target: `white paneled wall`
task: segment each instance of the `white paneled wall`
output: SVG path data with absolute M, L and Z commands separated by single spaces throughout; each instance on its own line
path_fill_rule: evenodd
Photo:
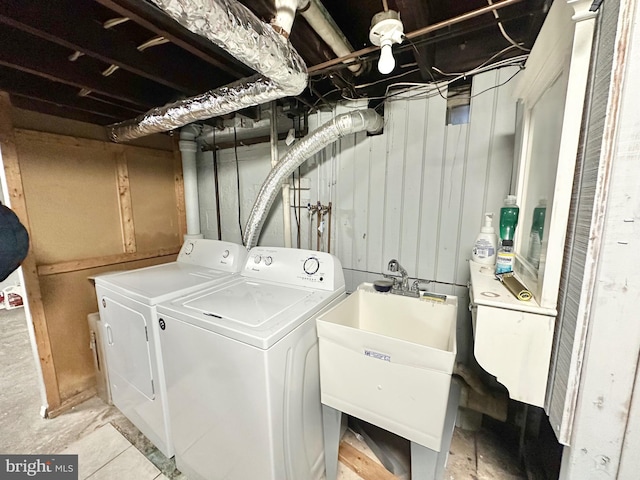
M 330 168 L 310 169 L 306 175 L 319 177 L 318 184 L 333 186 L 334 226 L 332 244 L 345 269 L 353 271 L 355 285 L 367 272 L 379 275 L 391 258 L 397 258 L 413 277 L 449 284 L 465 286 L 469 277 L 467 261 L 485 211 L 494 211 L 497 217 L 504 196 L 510 191 L 515 129 L 515 101 L 512 96 L 513 81 L 496 88 L 518 71 L 514 67 L 476 75 L 473 80 L 470 123 L 466 125 L 446 125 L 446 101 L 438 95 L 427 98 L 414 90 L 396 96 L 385 105 L 385 127 L 383 135 L 368 137 L 364 134 L 347 137 L 320 154 L 318 162 L 336 164 Z M 352 106 L 337 106 L 336 113 L 341 113 Z M 328 114 L 322 113 L 315 123 L 320 124 Z M 327 203 L 327 196 L 321 197 L 320 202 Z
M 383 135 L 368 136 L 364 133 L 344 137 L 307 161 L 301 168 L 302 176 L 310 180 L 311 188 L 302 192 L 303 208 L 299 219 L 303 249 L 309 246 L 307 203 L 333 204 L 331 251 L 339 257 L 348 275 L 350 290 L 369 273 L 379 277 L 390 258 L 397 258 L 412 277 L 465 287 L 469 277 L 467 261 L 485 211 L 495 212 L 495 225 L 503 198 L 510 190 L 513 159 L 516 102 L 512 97 L 513 81 L 504 83 L 517 72 L 516 66 L 484 73 L 473 77 L 470 124 L 446 126 L 446 101 L 438 95 L 427 97 L 421 90 L 411 90 L 395 96 L 385 104 L 385 126 Z M 258 191 L 270 167 L 270 149 L 268 143 L 238 148 L 242 229 Z M 233 149 L 218 151 L 218 160 L 222 238 L 231 241 L 241 241 L 238 220 L 235 154 Z M 217 238 L 212 153 L 199 155 L 198 165 L 202 229 L 206 238 Z M 259 241 L 260 245 L 283 245 L 281 200 L 277 199 Z M 310 131 L 342 112 L 364 107 L 367 103 L 338 105 L 334 111 L 317 112 L 309 118 Z M 312 217 L 312 248 L 316 248 L 315 228 L 317 220 Z M 292 208 L 293 245 L 296 245 L 296 219 Z M 325 228 L 322 243 L 326 250 L 328 229 Z M 281 142 L 279 149 L 281 157 L 288 148 Z M 292 192 L 292 205 L 297 201 Z
M 233 148 L 217 151 L 219 193 L 221 206 L 221 224 L 222 240 L 241 243 L 240 224 L 243 232 L 247 219 L 259 190 L 270 169 L 270 143 L 263 143 L 244 147 L 239 147 L 237 151 L 238 169 L 240 176 L 240 223 L 238 219 L 238 195 L 236 167 L 236 156 Z M 198 155 L 197 161 L 201 230 L 205 238 L 218 239 L 218 229 L 216 212 L 213 153 L 207 152 Z M 260 245 L 283 246 L 282 198 L 278 197 L 275 201 L 260 238 Z M 279 146 L 280 152 L 286 152 L 286 145 L 282 142 Z
M 299 170 L 310 183 L 310 189 L 301 191 L 302 209 L 297 223 L 292 207 L 292 246 L 297 244 L 296 225 L 300 222 L 301 248 L 309 247 L 309 219 L 306 203 L 332 204 L 331 250 L 342 262 L 349 292 L 362 282 L 380 278 L 390 258 L 397 258 L 412 277 L 431 281 L 430 290 L 459 297 L 459 342 L 462 347 L 461 358 L 465 358 L 469 329 L 467 283 L 469 279 L 468 260 L 485 212 L 495 212 L 495 227 L 503 198 L 511 190 L 517 101 L 511 96 L 515 82 L 509 80 L 519 69 L 510 67 L 473 76 L 470 124 L 446 126 L 446 101 L 440 95 L 426 96 L 424 90 L 412 90 L 396 95 L 386 102 L 384 134 L 372 136 L 362 133 L 342 138 L 307 161 Z M 237 148 L 240 176 L 241 222 L 243 228 L 258 191 L 270 168 L 269 143 Z M 239 242 L 241 238 L 238 222 L 235 154 L 233 148 L 217 152 L 223 240 Z M 211 152 L 199 155 L 198 166 L 202 230 L 206 238 L 217 238 L 215 194 L 213 179 L 213 157 Z M 284 245 L 281 198 L 274 204 L 259 241 L 260 245 Z M 309 117 L 310 130 L 351 109 L 367 107 L 365 102 L 338 105 L 334 111 L 321 111 Z M 312 218 L 312 248 L 316 249 L 316 216 Z M 328 228 L 324 228 L 321 245 L 326 249 Z M 282 142 L 278 147 L 281 157 L 288 148 Z M 292 205 L 297 204 L 297 198 L 292 192 Z

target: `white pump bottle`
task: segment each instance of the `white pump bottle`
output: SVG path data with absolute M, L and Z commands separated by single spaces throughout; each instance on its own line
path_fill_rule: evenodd
M 481 231 L 477 237 L 472 250 L 472 260 L 477 263 L 485 265 L 495 265 L 497 248 L 497 242 L 498 242 L 494 227 L 492 225 L 493 213 L 485 213 L 484 220 L 484 226 L 481 227 Z

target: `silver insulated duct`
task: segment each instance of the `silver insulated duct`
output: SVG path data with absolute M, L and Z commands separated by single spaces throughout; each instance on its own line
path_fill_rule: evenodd
M 295 170 L 299 166 L 316 153 L 345 135 L 364 131 L 373 132 L 379 131 L 383 125 L 383 119 L 372 109 L 363 109 L 337 116 L 314 131 L 290 149 L 272 169 L 261 187 L 246 225 L 243 241 L 247 249 L 251 249 L 256 245 L 264 223 L 274 201 L 278 194 L 283 183 Z
M 231 113 L 244 108 L 261 104 L 289 96 L 299 95 L 306 87 L 308 78 L 304 61 L 285 38 L 259 19 L 243 5 L 235 0 L 151 0 L 179 23 L 192 32 L 208 39 L 259 73 L 258 74 L 196 96 L 155 108 L 132 120 L 110 126 L 110 138 L 117 143 L 151 134 L 177 128 L 196 121 Z

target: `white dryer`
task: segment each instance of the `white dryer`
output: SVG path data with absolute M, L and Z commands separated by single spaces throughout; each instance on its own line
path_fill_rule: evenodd
M 216 286 L 158 306 L 159 321 L 165 325 L 160 334 L 167 386 L 171 425 L 176 451 L 176 465 L 189 479 L 262 480 L 315 480 L 323 476 L 323 444 L 316 327 L 315 320 L 320 313 L 342 300 L 345 295 L 343 271 L 338 259 L 326 253 L 303 250 L 256 246 L 250 252 L 240 277 L 222 286 Z
M 185 241 L 175 262 L 129 271 L 107 274 L 96 277 L 96 290 L 103 332 L 112 398 L 114 405 L 167 457 L 173 456 L 174 452 L 169 425 L 166 391 L 158 331 L 156 305 L 160 302 L 191 293 L 208 286 L 222 284 L 232 279 L 244 265 L 247 253 L 245 248 L 236 244 L 204 239 Z

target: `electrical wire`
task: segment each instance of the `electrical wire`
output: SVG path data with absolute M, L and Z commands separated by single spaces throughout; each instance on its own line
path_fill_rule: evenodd
M 242 245 L 244 246 L 244 238 L 242 226 L 241 213 L 240 183 L 239 166 L 238 154 L 237 149 L 237 132 L 235 124 L 234 126 L 234 148 L 236 168 L 237 180 L 237 190 L 238 212 L 238 223 Z
M 495 10 L 493 10 L 493 14 L 498 22 L 498 27 L 503 37 L 513 46 L 523 51 L 528 52 L 531 50 L 524 47 L 523 48 L 522 43 L 518 43 L 513 40 L 506 32 L 500 19 L 498 12 Z M 493 5 L 492 0 L 487 0 L 487 2 L 490 6 Z
M 431 78 L 439 94 L 442 98 L 446 100 L 446 98 L 442 93 L 432 73 L 430 68 L 426 68 L 427 72 Z M 403 38 L 410 44 L 414 51 L 416 55 L 416 58 L 420 58 L 421 55 L 416 46 L 412 41 L 405 36 L 403 34 Z
M 478 68 L 482 67 L 490 63 L 494 59 L 500 56 L 510 50 L 517 47 L 510 45 L 498 52 L 492 56 L 487 60 L 481 64 L 477 66 L 474 70 Z M 467 72 L 444 72 L 436 67 L 431 68 L 443 76 L 459 76 L 467 74 Z
M 393 84 L 388 85 L 385 95 L 376 97 L 367 97 L 366 100 L 385 100 L 394 101 L 393 97 L 403 95 L 402 100 L 411 99 L 415 99 L 430 98 L 438 94 L 435 87 L 430 83 L 398 82 Z M 500 84 L 489 88 L 470 97 L 473 98 L 490 90 L 504 85 L 513 79 L 523 68 L 523 62 L 527 55 L 523 55 L 498 62 L 481 68 L 477 68 L 459 76 L 441 83 L 441 87 L 445 87 L 458 80 L 463 78 L 496 68 L 506 66 L 517 65 L 521 68 L 508 79 Z M 403 86 L 414 87 L 412 88 L 421 90 L 414 95 L 407 95 L 412 89 L 403 89 L 397 92 L 389 93 L 389 89 Z M 384 103 L 381 103 L 373 108 L 377 110 L 383 107 Z M 346 100 L 354 101 L 363 99 L 355 99 L 342 96 Z M 432 88 L 425 91 L 428 86 Z
M 365 84 L 357 85 L 353 88 L 358 89 L 365 88 L 381 83 L 397 78 L 399 78 L 420 71 L 420 69 L 416 68 L 390 77 L 386 77 L 382 79 L 372 82 Z

